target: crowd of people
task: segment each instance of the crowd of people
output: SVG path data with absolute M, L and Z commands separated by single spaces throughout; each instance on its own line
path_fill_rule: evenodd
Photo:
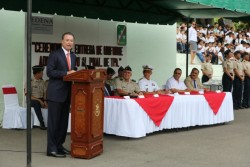
M 192 22 L 191 26 L 187 29 L 187 24 L 183 23 L 177 28 L 176 41 L 177 39 L 177 52 L 182 53 L 190 52 L 191 58 L 190 64 L 194 64 L 194 57 L 197 55 L 201 62 L 205 62 L 205 55 L 212 55 L 211 64 L 217 64 L 221 65 L 224 60 L 225 60 L 225 56 L 224 52 L 228 50 L 232 52 L 239 51 L 242 53 L 247 52 L 249 55 L 250 51 L 250 28 L 242 30 L 235 31 L 234 27 L 228 26 L 230 25 L 225 25 L 223 18 L 220 18 L 214 25 L 203 27 L 200 25 L 196 24 L 196 22 Z M 188 33 L 188 38 L 187 37 L 187 31 Z M 189 47 L 186 46 L 189 44 Z
M 200 70 L 196 68 L 193 68 L 190 74 L 184 81 L 179 80 L 183 71 L 179 68 L 175 69 L 171 78 L 167 79 L 166 83 L 165 88 L 161 89 L 156 82 L 150 79 L 154 68 L 150 65 L 143 65 L 143 77 L 137 82 L 131 79 L 132 73 L 132 68 L 128 66 L 124 67 L 126 68 L 120 67 L 118 71 L 119 73 L 118 77 L 112 78 L 115 72 L 112 68 L 108 67 L 107 70 L 107 79 L 105 83 L 105 96 L 119 95 L 120 96 L 135 96 L 149 94 L 158 94 L 179 93 L 195 91 L 209 91 L 202 83 L 207 82 L 212 79 L 213 75 L 213 68 L 211 62 L 212 56 L 208 54 L 205 57 L 205 62 L 201 64 L 202 78 L 198 78 Z M 245 51 L 242 55 L 240 51 L 233 52 L 228 49 L 225 53 L 225 59 L 222 64 L 223 72 L 222 80 L 223 92 L 232 92 L 233 98 L 234 109 L 250 108 L 250 69 L 249 54 Z

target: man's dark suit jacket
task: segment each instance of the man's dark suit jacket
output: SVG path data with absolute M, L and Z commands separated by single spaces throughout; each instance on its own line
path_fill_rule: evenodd
M 64 102 L 67 100 L 71 100 L 69 99 L 68 99 L 70 94 L 71 88 L 70 90 L 71 84 L 70 82 L 64 82 L 63 80 L 63 76 L 67 75 L 68 67 L 67 60 L 64 52 L 62 48 L 61 48 L 57 50 L 53 52 L 52 52 L 49 58 L 47 66 L 47 76 L 49 77 L 48 88 L 48 99 L 49 101 L 60 102 Z M 70 54 L 71 60 L 71 68 L 72 70 L 76 70 L 76 65 L 75 63 L 76 57 L 74 53 L 72 53 Z

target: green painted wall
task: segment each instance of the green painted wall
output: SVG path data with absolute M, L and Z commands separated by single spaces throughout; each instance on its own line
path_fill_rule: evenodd
M 1 57 L 0 66 L 0 86 L 8 84 L 12 84 L 16 86 L 19 97 L 19 102 L 21 105 L 23 98 L 22 100 L 23 94 L 23 64 L 25 49 L 25 13 L 21 12 L 17 12 L 0 10 L 0 24 L 1 22 L 0 31 L 0 48 L 1 52 L 0 53 Z M 0 125 L 2 121 L 3 112 L 4 108 L 3 103 L 3 96 L 1 93 L 0 100 Z

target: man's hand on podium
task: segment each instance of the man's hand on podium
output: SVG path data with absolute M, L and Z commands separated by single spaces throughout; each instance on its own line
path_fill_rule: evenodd
M 67 74 L 68 75 L 73 73 L 77 71 L 73 70 L 70 70 L 72 71 L 68 71 Z

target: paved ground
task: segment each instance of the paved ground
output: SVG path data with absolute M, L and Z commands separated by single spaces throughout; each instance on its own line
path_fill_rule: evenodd
M 78 167 L 82 166 L 99 167 L 158 167 L 241 167 L 250 167 L 250 109 L 244 109 L 235 111 L 235 121 L 222 125 L 195 127 L 188 129 L 182 129 L 177 132 L 173 130 L 168 130 L 151 134 L 146 137 L 138 139 L 129 139 L 115 136 L 105 135 L 104 140 L 104 153 L 99 156 L 89 160 L 72 158 L 69 156 L 66 158 L 61 159 L 45 156 L 46 144 L 46 132 L 36 128 L 32 130 L 32 167 Z M 0 167 L 26 167 L 26 130 L 6 130 L 0 129 Z M 65 147 L 70 149 L 70 135 L 68 135 Z

